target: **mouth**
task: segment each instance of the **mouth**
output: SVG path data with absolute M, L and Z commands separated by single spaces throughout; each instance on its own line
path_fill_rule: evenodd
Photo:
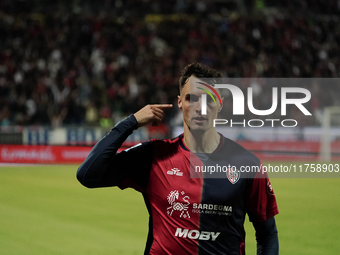
M 197 116 L 199 117 L 195 117 L 192 119 L 195 123 L 199 124 L 202 123 L 207 120 L 207 119 L 201 116 Z

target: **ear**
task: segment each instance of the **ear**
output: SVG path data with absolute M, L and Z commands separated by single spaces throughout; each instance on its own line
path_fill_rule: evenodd
M 178 106 L 181 111 L 182 109 L 182 101 L 180 96 L 178 94 Z

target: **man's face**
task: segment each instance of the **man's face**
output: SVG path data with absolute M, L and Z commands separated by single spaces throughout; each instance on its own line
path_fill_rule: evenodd
M 188 78 L 178 98 L 178 104 L 179 108 L 183 111 L 183 115 L 184 125 L 187 126 L 190 131 L 200 131 L 204 133 L 208 130 L 213 127 L 213 122 L 217 117 L 218 112 L 222 109 L 221 105 L 214 92 L 207 87 L 199 83 L 205 83 L 194 76 L 190 76 L 192 77 Z M 203 90 L 209 91 L 214 98 L 215 98 L 215 102 L 209 95 L 206 96 L 207 102 L 206 111 L 206 115 L 202 115 L 202 94 L 208 94 Z

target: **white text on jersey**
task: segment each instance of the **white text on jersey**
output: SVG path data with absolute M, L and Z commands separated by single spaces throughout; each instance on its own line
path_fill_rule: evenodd
M 187 238 L 192 239 L 206 240 L 210 240 L 215 241 L 216 239 L 220 234 L 220 232 L 213 232 L 205 231 L 191 230 L 187 229 L 177 228 L 177 229 L 175 233 L 175 237 Z

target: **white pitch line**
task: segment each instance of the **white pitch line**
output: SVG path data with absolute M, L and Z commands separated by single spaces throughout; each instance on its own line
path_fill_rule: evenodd
M 29 166 L 38 166 L 45 165 L 47 164 L 42 164 L 26 163 L 14 163 L 0 162 L 0 167 L 3 166 L 7 166 L 5 167 L 11 166 L 15 167 L 16 166 L 24 166 L 22 167 Z

